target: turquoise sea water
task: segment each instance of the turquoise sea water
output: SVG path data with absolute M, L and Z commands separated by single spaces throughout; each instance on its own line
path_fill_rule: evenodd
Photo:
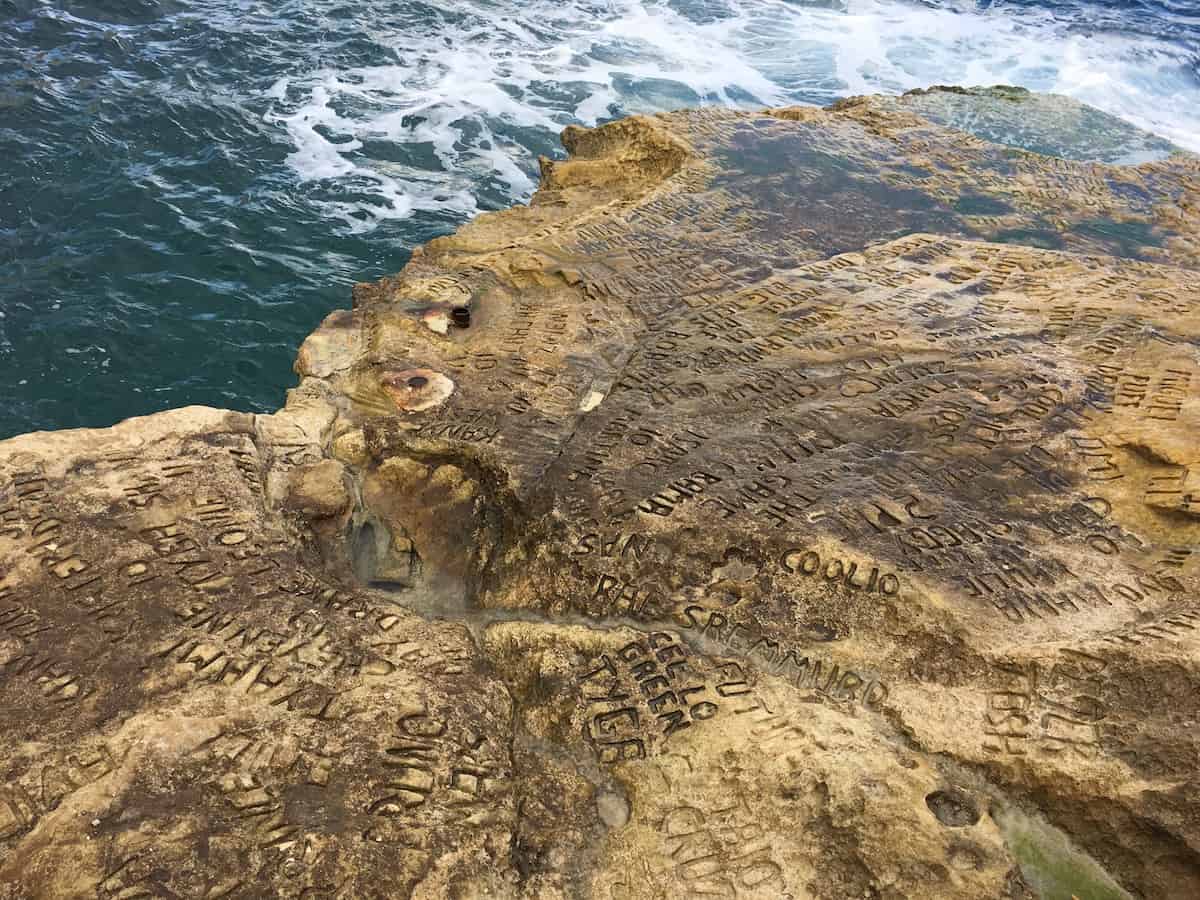
M 870 0 L 468 0 L 447 3 L 317 0 L 0 0 L 0 437 L 35 429 L 107 425 L 123 418 L 195 402 L 252 411 L 275 409 L 294 380 L 290 367 L 299 342 L 330 309 L 349 304 L 349 285 L 400 269 L 411 248 L 476 213 L 527 199 L 534 186 L 537 154 L 558 152 L 557 131 L 570 122 L 596 123 L 625 113 L 711 103 L 750 107 L 794 102 L 825 103 L 847 94 L 904 90 L 933 83 L 1009 83 L 1071 95 L 1200 151 L 1200 10 L 1192 0 L 1026 2 Z

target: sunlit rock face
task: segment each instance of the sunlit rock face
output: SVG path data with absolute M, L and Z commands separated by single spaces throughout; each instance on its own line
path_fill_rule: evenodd
M 1194 897 L 1200 895 L 1200 603 L 1200 163 L 1083 108 L 1014 91 L 938 92 L 755 113 L 703 109 L 567 131 L 568 161 L 547 162 L 532 206 L 488 215 L 429 245 L 397 276 L 355 289 L 354 310 L 331 315 L 300 350 L 299 385 L 272 417 L 190 407 L 96 431 L 29 434 L 0 444 L 0 898 L 260 897 L 769 898 Z

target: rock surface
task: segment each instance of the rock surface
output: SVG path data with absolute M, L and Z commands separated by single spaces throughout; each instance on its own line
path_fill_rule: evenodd
M 1200 883 L 1200 162 L 1142 135 L 1098 133 L 1095 114 L 1017 92 L 934 91 L 902 98 L 855 98 L 825 110 L 689 111 L 564 132 L 569 161 L 546 162 L 531 206 L 485 216 L 424 248 L 398 276 L 355 289 L 354 309 L 333 313 L 299 350 L 299 385 L 272 417 L 189 407 L 95 431 L 28 434 L 0 445 L 0 897 L 780 898 L 1197 897 Z M 1055 147 L 1067 160 L 990 142 L 936 121 Z M 1123 149 L 1155 159 L 1119 167 Z

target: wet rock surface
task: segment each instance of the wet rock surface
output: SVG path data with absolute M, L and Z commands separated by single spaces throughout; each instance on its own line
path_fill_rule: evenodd
M 1027 126 L 1047 130 L 1055 100 L 937 90 L 905 98 L 856 98 L 826 110 L 688 111 L 565 133 L 570 160 L 546 163 L 532 206 L 485 216 L 424 248 L 400 275 L 355 289 L 354 309 L 331 314 L 298 353 L 299 385 L 273 417 L 190 407 L 94 431 L 31 434 L 0 444 L 0 897 L 419 897 L 608 898 L 1194 897 L 1200 894 L 1200 603 L 1200 164 L 1182 153 L 1131 166 L 1044 156 L 954 130 L 972 101 L 996 138 L 1008 104 L 1031 103 Z M 1096 139 L 1106 148 L 1151 146 L 1121 133 Z

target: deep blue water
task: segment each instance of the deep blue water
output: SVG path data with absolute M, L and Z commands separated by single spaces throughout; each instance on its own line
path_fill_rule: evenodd
M 753 106 L 791 102 L 827 103 L 840 96 L 945 83 L 1011 83 L 1069 94 L 1200 151 L 1200 0 L 1067 0 L 1051 5 L 1031 0 L 817 0 L 468 0 L 438 4 L 398 0 L 76 0 L 0 0 L 0 399 L 0 437 L 33 429 L 107 425 L 126 417 L 191 403 L 270 411 L 295 380 L 289 369 L 299 342 L 331 308 L 348 305 L 350 284 L 400 269 L 412 247 L 480 212 L 527 198 L 534 185 L 537 153 L 557 153 L 557 131 L 570 122 L 594 123 L 620 114 L 707 103 Z

